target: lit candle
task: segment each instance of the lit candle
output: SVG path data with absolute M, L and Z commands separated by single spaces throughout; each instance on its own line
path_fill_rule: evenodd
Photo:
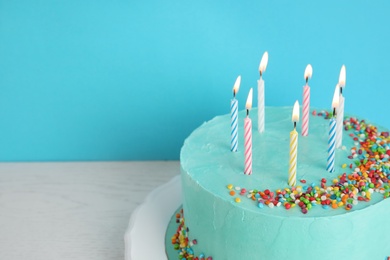
M 309 123 L 310 103 L 310 88 L 308 84 L 309 77 L 310 79 L 312 75 L 312 67 L 309 63 L 305 69 L 304 78 L 306 80 L 306 84 L 303 88 L 303 108 L 302 114 L 303 112 L 302 119 L 302 136 L 308 136 L 309 130 Z
M 339 103 L 339 87 L 340 86 L 336 85 L 332 103 L 333 112 L 333 116 L 330 120 L 329 125 L 329 130 L 328 147 L 327 170 L 327 171 L 331 172 L 335 171 L 334 167 L 335 163 L 335 154 L 336 124 L 336 108 L 338 107 Z
M 265 52 L 262 57 L 259 67 L 260 78 L 258 81 L 258 130 L 260 133 L 264 132 L 265 126 L 265 89 L 264 91 L 265 85 L 263 78 L 262 80 L 262 75 L 265 71 L 267 66 L 268 60 L 268 52 Z
M 341 68 L 339 78 L 339 82 L 338 84 L 340 89 L 339 90 L 340 94 L 339 95 L 339 102 L 337 110 L 336 138 L 336 148 L 338 148 L 342 147 L 343 124 L 344 116 L 344 105 L 343 88 L 345 87 L 346 77 L 346 68 L 344 64 Z
M 296 101 L 293 108 L 292 119 L 293 124 L 294 122 L 294 128 L 290 133 L 290 153 L 289 168 L 288 185 L 293 186 L 297 185 L 296 184 L 296 178 L 297 158 L 298 137 L 298 133 L 296 130 L 296 125 L 299 120 L 299 105 L 298 101 Z
M 245 165 L 244 174 L 249 175 L 253 174 L 252 173 L 252 123 L 250 118 L 249 117 L 249 112 L 252 106 L 253 93 L 253 89 L 251 88 L 249 92 L 246 104 L 246 107 L 247 115 L 244 121 L 244 136 L 245 156 Z
M 238 142 L 238 101 L 235 97 L 238 92 L 240 85 L 241 80 L 241 76 L 238 76 L 233 87 L 233 98 L 231 101 L 231 151 L 236 152 L 237 152 Z

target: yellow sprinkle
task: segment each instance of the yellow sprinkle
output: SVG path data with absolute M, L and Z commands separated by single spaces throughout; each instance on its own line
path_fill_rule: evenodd
M 332 189 L 336 192 L 339 191 L 339 187 L 335 187 Z
M 333 183 L 336 184 L 338 181 L 338 179 L 333 179 Z
M 238 196 L 236 199 L 235 197 L 235 202 L 238 203 L 242 202 L 241 201 L 241 200 Z
M 288 188 L 283 189 L 287 192 L 290 192 L 290 189 Z
M 337 207 L 341 207 L 345 204 L 341 201 L 340 202 L 339 201 L 337 205 L 339 206 Z
M 348 165 L 344 163 L 342 166 L 342 168 L 346 168 L 347 166 Z
M 291 204 L 291 208 L 294 208 L 296 205 L 297 204 L 293 203 Z
M 370 199 L 371 197 L 371 193 L 368 191 L 366 191 L 366 197 Z
M 234 187 L 232 186 L 234 185 L 230 184 L 226 186 L 228 187 L 227 188 L 230 190 Z

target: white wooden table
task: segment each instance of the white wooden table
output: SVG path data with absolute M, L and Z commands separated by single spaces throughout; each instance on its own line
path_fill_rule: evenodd
M 124 235 L 132 212 L 143 200 L 149 192 L 178 174 L 180 170 L 178 161 L 156 161 L 154 162 L 92 162 L 60 163 L 0 163 L 0 259 L 11 260 L 47 260 L 67 259 L 98 260 L 124 259 Z

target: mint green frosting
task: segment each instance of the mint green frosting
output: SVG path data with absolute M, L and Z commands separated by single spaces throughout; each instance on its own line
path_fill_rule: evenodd
M 230 115 L 218 116 L 198 128 L 187 138 L 181 151 L 183 205 L 186 224 L 191 230 L 190 235 L 198 240 L 198 244 L 194 249 L 196 254 L 204 253 L 213 256 L 213 260 L 224 259 L 348 259 L 383 259 L 390 254 L 390 226 L 387 222 L 390 215 L 390 200 L 383 200 L 383 194 L 373 193 L 371 202 L 361 202 L 348 212 L 343 208 L 335 209 L 324 209 L 319 205 L 312 208 L 307 214 L 303 214 L 298 207 L 287 210 L 283 207 L 268 208 L 258 208 L 256 202 L 240 195 L 230 196 L 226 184 L 232 184 L 241 188 L 262 190 L 267 189 L 274 190 L 287 188 L 289 156 L 289 134 L 293 127 L 291 120 L 292 107 L 279 108 L 267 106 L 266 112 L 265 132 L 261 134 L 257 132 L 257 110 L 253 109 L 250 113 L 253 127 L 253 174 L 249 176 L 243 174 L 244 165 L 243 126 L 245 111 L 239 112 L 239 147 L 236 153 L 230 151 Z M 301 124 L 297 125 L 298 134 L 297 185 L 303 185 L 298 180 L 305 179 L 308 185 L 314 183 L 319 186 L 321 178 L 326 178 L 328 182 L 345 172 L 349 174 L 352 169 L 340 167 L 345 163 L 349 166 L 353 161 L 347 158 L 354 143 L 348 132 L 343 133 L 343 144 L 345 148 L 336 150 L 335 173 L 326 172 L 327 145 L 329 126 L 329 121 L 319 116 L 310 116 L 309 136 L 301 137 Z M 234 201 L 235 197 L 241 197 L 241 204 Z

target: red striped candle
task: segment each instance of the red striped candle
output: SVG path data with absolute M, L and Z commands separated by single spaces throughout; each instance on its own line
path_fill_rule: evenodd
M 249 117 L 249 110 L 251 109 L 252 105 L 252 97 L 253 89 L 251 88 L 249 92 L 246 104 L 247 114 L 247 116 L 244 121 L 244 139 L 245 157 L 244 174 L 249 175 L 253 174 L 252 173 L 252 122 L 250 118 Z
M 310 88 L 308 84 L 308 79 L 311 78 L 312 72 L 312 65 L 308 64 L 305 70 L 304 77 L 306 81 L 306 85 L 303 88 L 303 100 L 302 105 L 303 103 L 302 114 L 302 136 L 308 136 L 309 132 L 309 124 L 310 104 Z

